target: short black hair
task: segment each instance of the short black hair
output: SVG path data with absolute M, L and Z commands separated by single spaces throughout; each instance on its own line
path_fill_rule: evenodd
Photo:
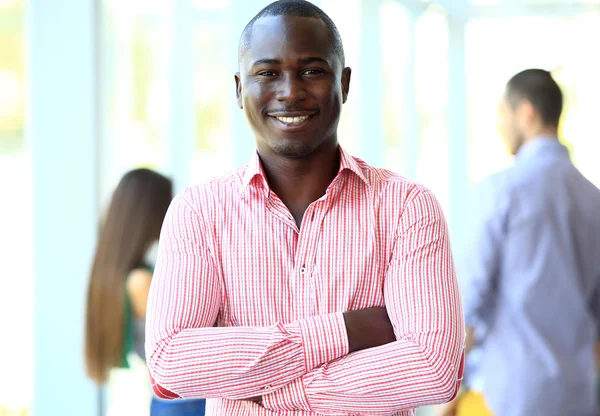
M 523 100 L 528 100 L 539 113 L 543 122 L 546 126 L 558 127 L 563 107 L 563 96 L 560 87 L 553 78 L 550 72 L 540 69 L 527 69 L 513 76 L 506 85 L 506 99 L 514 109 Z
M 326 25 L 329 31 L 333 49 L 340 59 L 342 66 L 345 66 L 345 58 L 342 40 L 337 28 L 333 21 L 325 12 L 315 5 L 305 0 L 280 0 L 272 3 L 264 8 L 247 24 L 242 33 L 239 44 L 238 53 L 238 61 L 241 62 L 242 56 L 250 46 L 252 31 L 255 22 L 261 18 L 269 16 L 284 16 L 307 17 L 319 19 Z

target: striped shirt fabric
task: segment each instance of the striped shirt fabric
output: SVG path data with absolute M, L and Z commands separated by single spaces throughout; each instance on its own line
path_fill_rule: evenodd
M 289 210 L 269 187 L 258 155 L 245 167 L 185 191 L 175 198 L 167 214 L 161 235 L 158 258 L 148 304 L 146 355 L 155 393 L 161 398 L 207 398 L 207 415 L 414 415 L 416 407 L 448 401 L 456 394 L 462 377 L 464 328 L 460 297 L 453 264 L 446 223 L 438 202 L 429 190 L 386 170 L 374 168 L 340 150 L 340 170 L 323 197 L 308 206 L 299 229 Z M 389 344 L 349 354 L 343 311 L 385 305 L 398 341 Z M 262 396 L 260 405 L 245 399 Z

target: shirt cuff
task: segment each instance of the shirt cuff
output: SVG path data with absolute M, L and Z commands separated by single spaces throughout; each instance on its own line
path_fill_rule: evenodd
M 306 367 L 306 371 L 308 372 L 324 364 L 349 354 L 349 349 L 348 336 L 342 312 L 316 316 L 303 320 L 299 321 L 300 332 L 302 336 Z
M 300 377 L 282 388 L 262 397 L 262 406 L 268 410 L 275 412 L 288 411 L 297 411 L 301 410 L 310 412 L 312 411 L 309 404 L 304 387 L 302 377 Z

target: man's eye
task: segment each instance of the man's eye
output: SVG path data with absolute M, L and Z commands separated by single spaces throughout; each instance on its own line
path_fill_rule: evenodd
M 323 73 L 324 71 L 320 69 L 309 69 L 304 72 L 305 75 L 318 75 Z
M 276 75 L 276 73 L 272 71 L 262 71 L 257 74 L 260 76 L 271 77 Z

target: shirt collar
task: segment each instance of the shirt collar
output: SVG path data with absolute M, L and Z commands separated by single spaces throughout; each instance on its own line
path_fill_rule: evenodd
M 240 197 L 244 195 L 245 191 L 254 179 L 254 178 L 259 177 L 261 180 L 265 189 L 270 192 L 263 167 L 257 152 L 254 152 L 253 156 L 248 163 L 242 180 L 242 184 L 240 192 Z
M 568 149 L 560 143 L 557 137 L 553 136 L 538 136 L 525 143 L 519 150 L 516 156 L 516 160 L 519 161 L 534 157 L 542 153 L 549 152 L 555 154 L 568 156 Z
M 264 170 L 257 152 L 255 152 L 247 165 L 246 169 L 242 178 L 242 184 L 240 192 L 240 197 L 243 196 L 246 190 L 251 184 L 255 178 L 259 177 L 260 181 L 266 192 L 267 198 L 270 191 Z M 338 146 L 340 154 L 340 165 L 338 174 L 334 180 L 335 182 L 342 172 L 349 171 L 353 173 L 365 183 L 368 187 L 372 186 L 365 176 L 363 170 L 354 158 L 349 154 L 340 146 Z
M 367 179 L 362 168 L 352 156 L 348 153 L 339 145 L 340 155 L 340 167 L 338 172 L 338 176 L 344 171 L 349 171 L 353 173 L 360 179 L 370 188 L 371 184 Z

